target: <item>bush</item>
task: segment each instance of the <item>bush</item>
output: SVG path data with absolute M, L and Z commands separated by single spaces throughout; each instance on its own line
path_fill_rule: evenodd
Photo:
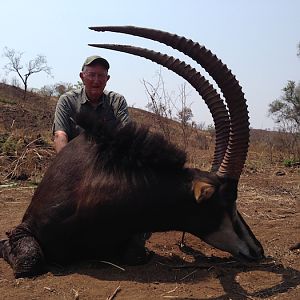
M 0 102 L 6 104 L 13 104 L 13 105 L 17 103 L 17 102 L 11 99 L 0 97 Z
M 285 167 L 289 167 L 300 166 L 300 160 L 290 159 L 285 159 L 283 162 L 283 163 Z
M 4 135 L 0 135 L 0 146 L 1 152 L 7 155 L 15 155 L 19 150 L 23 149 L 24 145 L 24 140 L 20 138 L 14 137 L 13 135 L 3 134 Z

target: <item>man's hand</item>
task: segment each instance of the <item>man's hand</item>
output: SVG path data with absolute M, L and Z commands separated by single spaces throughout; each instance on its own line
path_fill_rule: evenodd
M 59 153 L 62 149 L 68 142 L 68 138 L 67 134 L 63 131 L 56 131 L 54 134 L 54 147 L 57 153 Z

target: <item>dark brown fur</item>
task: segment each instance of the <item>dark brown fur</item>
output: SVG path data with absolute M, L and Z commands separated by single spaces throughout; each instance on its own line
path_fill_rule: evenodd
M 148 232 L 175 230 L 187 231 L 201 238 L 205 238 L 209 234 L 218 230 L 225 212 L 234 216 L 237 180 L 221 179 L 215 175 L 195 169 L 185 168 L 186 157 L 185 153 L 159 135 L 150 133 L 147 129 L 139 128 L 133 123 L 121 128 L 118 124 L 108 128 L 103 122 L 96 120 L 91 116 L 79 116 L 77 121 L 86 131 L 68 144 L 57 156 L 53 163 L 48 169 L 36 191 L 21 223 L 8 236 L 8 240 L 0 242 L 0 254 L 11 264 L 16 276 L 30 276 L 42 272 L 45 262 L 69 263 L 75 260 L 98 257 L 104 258 L 113 256 L 120 257 L 132 252 L 132 243 L 137 235 Z M 210 198 L 197 203 L 193 191 L 193 181 L 204 181 L 212 185 L 215 191 Z M 143 255 L 143 244 L 136 253 Z M 24 241 L 29 241 L 31 246 L 26 248 Z

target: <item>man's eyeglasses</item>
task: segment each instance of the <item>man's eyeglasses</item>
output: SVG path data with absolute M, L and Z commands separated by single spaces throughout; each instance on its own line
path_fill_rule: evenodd
M 106 79 L 108 75 L 106 74 L 108 73 L 101 73 L 87 72 L 83 72 L 85 76 L 86 76 L 90 79 L 102 79 L 100 80 Z

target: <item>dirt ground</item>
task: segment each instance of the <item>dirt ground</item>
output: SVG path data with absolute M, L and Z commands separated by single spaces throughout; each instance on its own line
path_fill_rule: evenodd
M 188 246 L 185 252 L 180 251 L 178 246 L 181 236 L 180 232 L 154 233 L 148 242 L 148 248 L 156 253 L 153 258 L 147 265 L 132 267 L 111 265 L 106 262 L 96 261 L 81 262 L 63 269 L 59 266 L 52 266 L 51 271 L 41 276 L 31 279 L 14 279 L 11 268 L 4 260 L 0 258 L 0 299 L 290 299 L 300 299 L 300 249 L 290 250 L 290 247 L 300 242 L 300 215 L 299 211 L 300 193 L 300 175 L 299 170 L 285 170 L 285 175 L 276 177 L 275 170 L 268 170 L 263 173 L 247 174 L 242 176 L 239 187 L 239 197 L 238 206 L 242 214 L 264 247 L 267 258 L 265 262 L 246 264 L 235 261 L 227 254 L 212 248 L 191 235 L 187 235 L 186 241 Z M 0 238 L 5 238 L 5 231 L 18 224 L 24 212 L 30 201 L 34 188 L 26 185 L 7 184 L 0 187 Z

